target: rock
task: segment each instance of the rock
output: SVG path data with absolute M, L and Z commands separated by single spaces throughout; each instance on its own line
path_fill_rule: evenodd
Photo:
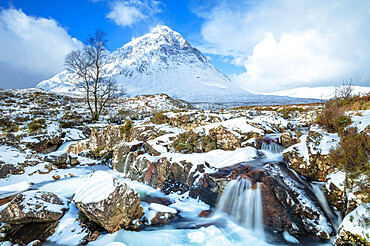
M 358 207 L 353 211 L 345 216 L 340 226 L 335 240 L 334 245 L 370 245 L 370 223 L 369 225 L 370 217 L 370 203 L 366 203 Z
M 54 175 L 51 177 L 55 180 L 59 180 L 60 179 L 60 175 Z
M 45 162 L 49 162 L 58 167 L 64 167 L 62 166 L 66 165 L 68 157 L 67 153 L 60 151 L 55 151 L 57 152 L 53 152 L 45 156 L 44 160 Z
M 32 141 L 22 140 L 22 142 L 26 144 L 27 147 L 40 153 L 47 154 L 56 151 L 59 146 L 63 143 L 63 138 L 62 140 L 61 135 L 52 136 L 46 135 L 40 135 L 32 137 Z
M 5 164 L 4 162 L 0 161 L 0 178 L 5 178 L 9 175 L 15 175 L 24 173 L 24 167 L 22 165 L 14 164 Z
M 140 204 L 141 200 L 139 195 L 136 191 L 132 189 L 126 184 L 122 183 L 109 173 L 102 171 L 97 171 L 92 174 L 78 190 L 77 190 L 73 199 L 77 207 L 91 220 L 97 223 L 106 229 L 110 234 L 122 228 L 133 228 L 137 227 L 137 221 L 143 216 L 143 210 Z
M 175 217 L 177 215 L 177 211 L 175 209 L 156 203 L 151 203 L 148 208 L 148 209 L 144 215 L 144 219 L 147 225 L 154 225 L 165 224 L 169 222 L 171 218 Z
M 309 188 L 309 184 L 302 180 L 300 180 L 287 168 L 285 163 L 274 163 L 266 164 L 262 170 L 253 169 L 256 165 L 252 163 L 243 163 L 219 169 L 216 173 L 205 173 L 203 177 L 199 178 L 197 183 L 192 186 L 190 193 L 191 196 L 199 199 L 212 206 L 215 206 L 225 188 L 229 181 L 241 176 L 250 180 L 253 186 L 256 187 L 256 182 L 260 183 L 261 190 L 264 225 L 277 230 L 284 230 L 296 235 L 308 235 L 317 236 L 323 239 L 329 239 L 333 231 L 332 226 L 322 210 L 315 196 Z
M 56 221 L 62 217 L 64 213 L 68 208 L 68 200 L 64 198 L 58 196 L 50 192 L 42 191 L 27 191 L 16 196 L 0 213 L 0 221 L 4 223 L 13 224 L 23 224 L 39 222 L 51 222 Z
M 293 136 L 293 134 L 289 131 L 285 131 L 280 137 L 281 144 L 283 147 L 285 149 L 293 145 L 298 143 L 299 141 L 299 139 L 298 138 Z
M 88 239 L 88 243 L 89 242 L 95 241 L 99 236 L 101 234 L 97 231 L 94 231 Z
M 142 201 L 150 204 L 153 203 L 162 204 L 160 205 L 168 206 L 172 204 L 172 202 L 166 198 L 160 197 L 153 197 L 149 195 L 148 195 L 144 197 L 143 196 Z
M 59 222 L 55 221 L 55 222 L 38 223 L 20 224 L 6 224 L 1 228 L 1 232 L 5 234 L 5 240 L 11 241 L 17 244 L 22 245 L 26 244 L 33 245 L 41 245 L 41 242 L 46 242 L 47 238 L 54 234 L 56 228 Z
M 204 210 L 200 212 L 198 216 L 201 217 L 206 217 L 206 218 L 211 216 L 212 215 L 212 211 L 210 210 Z
M 241 147 L 241 140 L 235 135 L 226 129 L 227 128 L 223 126 L 219 126 L 216 128 L 210 129 L 209 132 L 211 136 L 212 136 L 216 139 L 217 147 L 217 148 L 225 150 L 234 150 Z
M 339 138 L 337 134 L 331 134 L 327 133 L 317 130 L 310 130 L 307 135 L 300 136 L 300 142 L 296 144 L 291 146 L 283 152 L 284 159 L 289 163 L 290 167 L 303 176 L 309 179 L 309 180 L 325 182 L 327 176 L 335 170 L 329 162 L 327 157 L 329 153 L 330 148 L 335 148 L 339 142 Z
M 69 164 L 73 167 L 81 163 L 80 162 L 78 159 L 78 156 L 74 154 L 68 154 L 68 164 Z
M 42 245 L 40 240 L 35 240 L 31 242 L 26 246 L 41 246 Z

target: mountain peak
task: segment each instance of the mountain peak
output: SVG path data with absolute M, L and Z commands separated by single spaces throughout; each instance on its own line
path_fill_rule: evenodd
M 199 102 L 218 101 L 223 100 L 228 101 L 241 100 L 250 94 L 237 86 L 225 75 L 214 67 L 200 51 L 193 47 L 186 41 L 184 37 L 167 26 L 162 25 L 154 28 L 151 32 L 133 40 L 122 47 L 111 53 L 111 63 L 106 66 L 106 76 L 114 76 L 115 80 L 126 88 L 129 95 L 140 95 L 165 93 L 173 97 L 187 100 L 193 102 Z M 61 74 L 42 82 L 37 87 L 56 91 L 60 91 L 65 88 L 71 89 L 72 84 L 70 83 L 73 74 L 69 73 L 65 75 Z

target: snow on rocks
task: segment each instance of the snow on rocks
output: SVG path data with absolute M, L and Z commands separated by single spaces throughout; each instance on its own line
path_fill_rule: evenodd
M 143 210 L 140 204 L 141 200 L 138 193 L 126 184 L 121 182 L 112 175 L 103 171 L 97 171 L 92 174 L 82 185 L 76 192 L 73 200 L 78 208 L 91 220 L 99 224 L 109 232 L 112 233 L 123 228 L 134 228 L 139 225 L 136 224 L 143 214 Z
M 169 222 L 169 220 L 177 214 L 177 210 L 174 209 L 170 207 L 157 203 L 151 203 L 146 207 L 146 211 L 143 217 L 146 224 L 151 225 L 165 224 Z
M 332 134 L 328 133 L 316 128 L 312 128 L 307 134 L 303 135 L 299 138 L 299 143 L 295 144 L 284 150 L 283 154 L 284 158 L 295 171 L 304 176 L 312 180 L 319 181 L 326 181 L 326 176 L 335 170 L 328 162 L 327 157 L 329 153 L 330 149 L 336 148 L 338 146 L 340 139 L 338 134 Z
M 74 203 L 70 203 L 68 212 L 60 219 L 58 225 L 55 230 L 55 232 L 52 236 L 48 238 L 48 241 L 64 245 L 76 245 L 82 243 L 84 238 L 88 235 L 88 231 L 86 229 L 82 228 L 78 220 L 78 210 Z
M 339 228 L 334 245 L 370 245 L 370 223 L 369 225 L 370 217 L 370 203 L 366 203 L 358 207 L 353 211 L 345 216 Z
M 4 223 L 13 224 L 23 224 L 39 222 L 49 222 L 56 221 L 62 217 L 64 213 L 68 208 L 68 201 L 64 198 L 50 192 L 40 191 L 27 191 L 16 196 L 0 213 L 0 221 Z

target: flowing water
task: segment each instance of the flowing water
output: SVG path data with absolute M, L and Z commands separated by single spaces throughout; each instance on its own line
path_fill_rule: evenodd
M 258 182 L 255 188 L 252 183 L 247 179 L 240 177 L 230 181 L 223 192 L 223 193 L 217 206 L 217 210 L 224 212 L 230 215 L 241 225 L 248 229 L 252 231 L 260 238 L 264 238 L 263 218 L 262 211 L 262 201 L 260 188 Z
M 269 152 L 275 153 L 279 153 L 283 152 L 284 148 L 282 146 L 275 142 L 271 141 L 267 142 L 269 143 L 263 142 L 261 148 L 261 149 L 271 151 Z
M 320 182 L 313 182 L 311 183 L 312 185 L 313 191 L 317 199 L 320 203 L 320 204 L 333 226 L 335 231 L 337 231 L 341 222 L 341 217 L 339 210 L 338 213 L 334 212 L 333 210 L 328 203 L 328 202 L 322 189 L 325 184 L 326 183 Z

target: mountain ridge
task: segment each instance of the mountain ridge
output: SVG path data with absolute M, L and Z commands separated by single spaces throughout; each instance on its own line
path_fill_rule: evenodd
M 254 95 L 242 89 L 231 81 L 225 74 L 215 68 L 207 58 L 198 50 L 190 45 L 190 43 L 180 34 L 165 26 L 158 26 L 149 33 L 133 40 L 111 53 L 111 61 L 106 68 L 106 72 L 105 76 L 115 76 L 118 84 L 126 86 L 129 96 L 164 93 L 176 99 L 182 99 L 191 102 L 198 102 L 241 101 L 246 97 Z M 64 71 L 47 80 L 41 82 L 35 87 L 55 92 L 76 92 L 74 84 L 78 83 L 71 72 L 64 70 Z

